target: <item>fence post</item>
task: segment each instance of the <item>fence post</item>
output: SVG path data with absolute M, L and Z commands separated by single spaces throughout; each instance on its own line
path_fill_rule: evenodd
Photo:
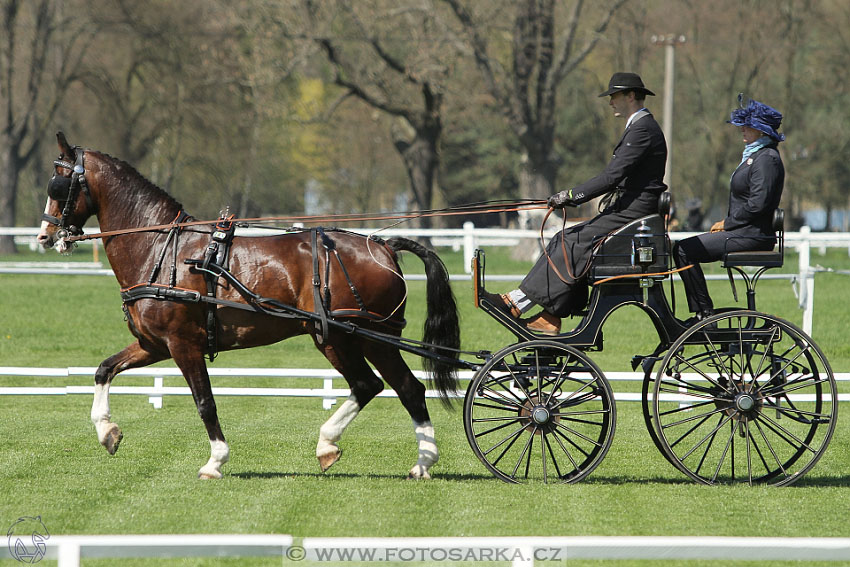
M 813 312 L 814 304 L 813 300 L 814 288 L 814 273 L 810 266 L 810 256 L 811 242 L 809 237 L 811 232 L 810 226 L 801 226 L 800 231 L 801 242 L 798 247 L 799 257 L 799 274 L 798 279 L 800 287 L 800 296 L 799 300 L 800 306 L 804 309 L 803 320 L 803 330 L 806 334 L 811 335 L 813 327 Z
M 471 266 L 472 260 L 476 246 L 476 240 L 474 230 L 475 229 L 474 224 L 470 220 L 463 223 L 463 242 L 464 264 L 464 273 L 469 274 L 471 273 Z
M 328 396 L 323 398 L 323 409 L 330 410 L 336 403 L 336 398 L 330 394 L 326 394 Z M 327 377 L 323 379 L 323 389 L 329 391 L 333 389 L 333 377 Z
M 79 543 L 71 541 L 72 542 L 63 542 L 59 545 L 57 555 L 57 567 L 80 567 L 80 563 L 81 549 Z
M 155 395 L 149 396 L 149 402 L 153 407 L 155 409 L 162 409 L 163 399 L 162 394 Z M 164 380 L 162 376 L 154 376 L 154 391 L 161 390 L 164 384 Z

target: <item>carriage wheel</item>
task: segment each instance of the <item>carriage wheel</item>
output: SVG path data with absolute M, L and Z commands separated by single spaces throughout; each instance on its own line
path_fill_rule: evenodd
M 819 347 L 799 328 L 777 317 L 754 311 L 732 311 L 706 319 L 688 330 L 672 345 L 660 366 L 648 393 L 655 433 L 667 459 L 692 479 L 705 484 L 742 482 L 788 485 L 800 478 L 813 467 L 825 451 L 835 429 L 838 406 L 836 386 L 832 370 Z
M 526 482 L 563 483 L 577 482 L 593 471 L 603 459 L 611 444 L 615 427 L 616 415 L 612 390 L 602 371 L 584 354 L 572 347 L 554 341 L 536 340 L 510 346 L 498 352 L 476 373 L 467 390 L 464 406 L 464 424 L 467 438 L 475 454 L 492 473 L 503 481 L 514 483 Z

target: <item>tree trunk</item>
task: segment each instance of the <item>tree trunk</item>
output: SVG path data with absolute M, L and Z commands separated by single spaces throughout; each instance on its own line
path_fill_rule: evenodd
M 523 152 L 520 165 L 519 184 L 519 192 L 521 198 L 539 199 L 544 200 L 556 192 L 556 182 L 561 160 L 551 154 L 544 158 L 534 158 L 527 152 Z
M 403 159 L 415 201 L 419 210 L 427 210 L 431 208 L 436 168 L 438 163 L 436 144 L 438 140 L 429 136 L 430 140 L 423 137 L 421 132 L 417 132 L 412 141 L 395 140 L 395 146 Z M 430 216 L 419 217 L 419 226 L 423 228 L 431 228 L 433 223 Z
M 20 173 L 18 160 L 16 159 L 14 146 L 7 143 L 0 148 L 0 227 L 15 227 L 15 219 L 16 201 L 18 182 Z M 13 254 L 17 252 L 13 236 L 0 236 L 0 254 Z

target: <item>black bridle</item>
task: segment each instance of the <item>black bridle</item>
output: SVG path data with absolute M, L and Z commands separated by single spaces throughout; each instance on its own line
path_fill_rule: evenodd
M 76 205 L 80 192 L 84 194 L 89 211 L 93 209 L 93 203 L 85 176 L 84 157 L 85 151 L 75 146 L 76 163 L 72 164 L 59 158 L 53 162 L 56 169 L 60 167 L 72 170 L 70 177 L 58 176 L 56 170 L 48 183 L 47 192 L 49 197 L 54 200 L 65 203 L 61 218 L 43 213 L 41 219 L 59 227 L 57 238 L 65 238 L 71 235 L 83 235 L 81 228 L 69 224 L 68 219 Z

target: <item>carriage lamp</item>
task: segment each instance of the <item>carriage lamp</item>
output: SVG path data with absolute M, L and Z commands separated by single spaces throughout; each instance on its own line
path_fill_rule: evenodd
M 637 263 L 645 267 L 652 264 L 654 255 L 651 239 L 651 229 L 643 220 L 636 230 L 635 239 L 635 251 Z

